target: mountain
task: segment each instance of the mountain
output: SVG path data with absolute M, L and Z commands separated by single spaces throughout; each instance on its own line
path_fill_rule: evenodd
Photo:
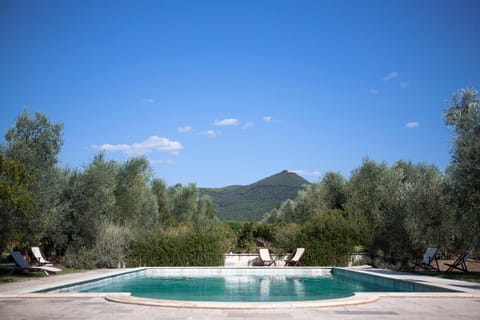
M 217 215 L 222 220 L 229 220 L 250 221 L 261 220 L 266 212 L 270 211 L 280 203 L 288 199 L 295 199 L 299 191 L 306 185 L 311 183 L 294 173 L 286 170 L 246 186 L 235 185 L 222 188 L 199 188 L 200 195 L 209 195 L 217 206 Z

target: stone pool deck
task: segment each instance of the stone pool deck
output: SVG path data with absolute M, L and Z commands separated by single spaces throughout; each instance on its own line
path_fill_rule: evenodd
M 129 319 L 284 319 L 478 319 L 480 315 L 480 284 L 389 271 L 369 268 L 355 268 L 361 272 L 368 274 L 377 274 L 393 278 L 431 284 L 461 290 L 461 293 L 421 293 L 417 294 L 403 293 L 386 293 L 373 297 L 365 293 L 358 296 L 358 304 L 351 305 L 340 303 L 327 304 L 314 306 L 299 303 L 294 307 L 284 306 L 265 309 L 214 309 L 202 309 L 189 306 L 181 307 L 165 307 L 118 303 L 105 300 L 105 294 L 32 294 L 31 292 L 45 288 L 107 276 L 125 272 L 125 270 L 97 270 L 81 273 L 53 276 L 0 285 L 0 316 L 1 320 L 12 319 Z

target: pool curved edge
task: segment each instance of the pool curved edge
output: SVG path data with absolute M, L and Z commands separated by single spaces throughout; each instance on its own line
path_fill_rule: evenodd
M 260 309 L 267 310 L 269 309 L 316 308 L 340 307 L 366 304 L 376 302 L 383 298 L 444 298 L 448 299 L 457 298 L 480 298 L 480 294 L 464 293 L 398 293 L 376 292 L 360 292 L 351 297 L 321 300 L 278 302 L 224 302 L 192 301 L 168 300 L 136 297 L 124 294 L 106 294 L 104 297 L 106 301 L 117 303 L 170 308 L 205 309 Z
M 146 306 L 170 308 L 197 309 L 207 309 L 242 310 L 255 309 L 259 310 L 290 309 L 310 309 L 351 306 L 364 304 L 373 303 L 385 298 L 403 298 L 407 299 L 430 298 L 448 299 L 457 298 L 469 298 L 480 299 L 480 293 L 463 293 L 457 292 L 453 293 L 449 292 L 443 293 L 399 293 L 377 292 L 360 292 L 350 297 L 333 299 L 289 302 L 221 302 L 166 300 L 136 297 L 127 292 L 123 293 L 111 292 L 113 293 L 31 293 L 9 294 L 0 294 L 0 298 L 5 299 L 63 299 L 67 298 L 80 299 L 102 298 L 109 302 L 116 303 Z
M 370 303 L 378 301 L 382 295 L 371 293 L 355 293 L 355 295 L 350 297 L 342 298 L 321 300 L 299 301 L 273 302 L 222 302 L 200 301 L 171 300 L 161 299 L 145 298 L 128 295 L 107 294 L 104 298 L 108 301 L 118 303 L 139 305 L 174 308 L 207 309 L 279 309 L 302 308 L 311 308 L 334 307 L 354 305 Z

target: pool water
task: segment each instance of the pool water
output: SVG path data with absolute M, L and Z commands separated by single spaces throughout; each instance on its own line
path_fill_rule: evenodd
M 239 275 L 233 276 L 187 277 L 181 276 L 165 277 L 143 273 L 123 279 L 113 280 L 99 285 L 93 283 L 78 290 L 77 292 L 130 292 L 132 296 L 161 299 L 200 301 L 235 302 L 303 301 L 310 300 L 332 299 L 353 296 L 354 292 L 405 291 L 399 288 L 386 287 L 366 282 L 352 281 L 348 279 L 339 279 L 332 275 L 308 277 L 286 276 L 279 276 Z

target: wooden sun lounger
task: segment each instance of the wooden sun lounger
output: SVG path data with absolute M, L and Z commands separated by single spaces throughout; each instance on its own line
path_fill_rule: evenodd
M 289 259 L 285 260 L 285 266 L 297 266 L 300 264 L 300 260 L 302 257 L 305 251 L 305 248 L 297 248 L 294 254 L 292 255 L 294 256 Z
M 445 271 L 450 272 L 451 272 L 455 270 L 459 270 L 464 272 L 468 272 L 468 269 L 466 263 L 470 257 L 473 253 L 474 249 L 475 248 L 471 247 L 466 250 L 457 258 L 453 264 L 450 264 L 446 263 L 444 264 L 450 267 Z
M 263 266 L 267 266 L 276 265 L 275 259 L 274 261 L 271 256 L 269 250 L 265 248 L 261 248 L 260 250 L 259 248 L 259 258 L 260 262 Z

